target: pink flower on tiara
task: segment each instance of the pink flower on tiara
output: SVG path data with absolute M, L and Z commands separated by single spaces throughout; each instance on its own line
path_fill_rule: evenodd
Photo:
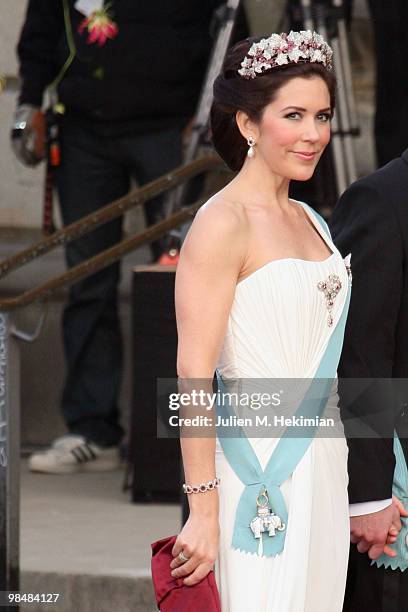
M 258 75 L 272 68 L 288 64 L 302 62 L 320 63 L 328 69 L 332 69 L 332 57 L 333 53 L 331 48 L 325 41 L 321 35 L 311 31 L 304 31 L 296 32 L 292 31 L 288 34 L 284 33 L 280 34 L 273 34 L 268 38 L 253 44 L 242 62 L 238 72 L 244 79 L 253 79 Z

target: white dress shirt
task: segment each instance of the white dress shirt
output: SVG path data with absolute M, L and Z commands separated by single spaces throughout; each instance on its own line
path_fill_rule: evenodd
M 368 514 L 374 513 L 382 510 L 389 506 L 392 502 L 392 498 L 388 498 L 390 499 L 370 501 L 368 502 L 354 503 L 349 505 L 349 513 L 350 517 L 358 516 Z

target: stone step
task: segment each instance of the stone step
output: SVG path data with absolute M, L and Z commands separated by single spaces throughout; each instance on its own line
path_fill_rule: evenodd
M 31 612 L 44 612 L 51 609 L 56 612 L 151 612 L 156 609 L 150 574 L 151 542 L 176 533 L 180 530 L 181 511 L 178 505 L 131 504 L 128 495 L 122 492 L 123 471 L 56 476 L 29 473 L 27 469 L 26 462 L 22 460 L 21 486 L 21 592 L 34 593 L 60 593 L 58 604 L 34 604 L 21 608 Z
M 147 571 L 139 575 L 129 576 L 95 575 L 89 574 L 69 574 L 53 572 L 23 572 L 20 593 L 42 594 L 53 593 L 61 594 L 56 603 L 50 603 L 22 605 L 20 609 L 27 612 L 45 612 L 51 609 L 56 612 L 110 612 L 114 610 L 118 612 L 156 612 L 158 609 L 155 602 L 151 584 L 151 578 Z

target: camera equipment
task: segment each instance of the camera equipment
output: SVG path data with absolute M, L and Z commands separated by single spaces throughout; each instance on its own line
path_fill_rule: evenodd
M 337 107 L 332 123 L 333 129 L 332 133 L 331 148 L 336 187 L 336 200 L 349 185 L 357 179 L 356 163 L 353 138 L 360 134 L 357 122 L 356 107 L 352 83 L 351 68 L 345 13 L 345 8 L 342 0 L 302 0 L 292 1 L 288 2 L 288 8 L 292 21 L 307 30 L 315 30 L 324 37 L 333 49 L 334 55 L 333 59 L 335 73 L 338 85 L 337 94 Z M 326 180 L 331 180 L 331 177 L 325 176 Z
M 184 157 L 184 165 L 192 162 L 196 157 L 200 146 L 208 143 L 209 118 L 212 100 L 212 89 L 214 80 L 221 70 L 225 55 L 228 48 L 241 0 L 229 0 L 215 11 L 214 18 L 214 26 L 217 31 L 216 41 L 212 50 L 203 84 L 191 133 Z M 186 232 L 186 227 L 172 231 L 167 238 L 167 253 L 159 263 L 176 263 L 181 243 L 182 237 Z M 184 185 L 170 192 L 165 208 L 166 217 L 180 209 L 185 203 L 189 185 Z

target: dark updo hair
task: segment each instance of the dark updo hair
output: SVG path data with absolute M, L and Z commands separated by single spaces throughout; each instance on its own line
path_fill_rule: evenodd
M 245 160 L 248 146 L 240 132 L 236 122 L 236 112 L 240 110 L 246 113 L 254 122 L 259 123 L 262 118 L 265 107 L 274 100 L 280 88 L 295 77 L 310 78 L 316 76 L 321 77 L 328 87 L 332 112 L 335 106 L 335 100 L 336 80 L 333 72 L 328 70 L 321 64 L 308 62 L 285 65 L 273 68 L 257 76 L 253 79 L 245 79 L 238 74 L 241 64 L 253 43 L 262 40 L 260 37 L 247 39 L 239 42 L 228 51 L 221 72 L 215 80 L 213 87 L 213 100 L 210 117 L 213 144 L 216 150 L 232 171 L 240 170 Z

